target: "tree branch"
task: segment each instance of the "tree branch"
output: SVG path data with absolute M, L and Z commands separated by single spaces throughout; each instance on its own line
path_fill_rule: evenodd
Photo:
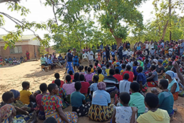
M 0 27 L 2 29 L 9 33 L 11 32 L 2 27 Z
M 15 2 L 16 3 L 20 1 L 21 0 L 0 0 L 0 3 L 9 2 Z

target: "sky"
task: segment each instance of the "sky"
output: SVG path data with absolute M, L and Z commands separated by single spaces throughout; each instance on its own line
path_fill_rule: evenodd
M 0 6 L 0 11 L 3 12 L 4 12 L 20 20 L 25 19 L 30 22 L 35 22 L 39 23 L 47 21 L 49 19 L 54 19 L 54 17 L 53 12 L 51 7 L 45 7 L 40 1 L 42 0 L 21 0 L 20 5 L 22 5 L 29 9 L 30 11 L 30 12 L 26 17 L 24 16 L 20 16 L 20 13 L 16 12 L 12 12 L 9 10 L 7 10 L 7 5 L 5 3 L 1 3 Z M 147 20 L 150 20 L 155 16 L 151 14 L 151 11 L 153 11 L 153 6 L 152 4 L 153 0 L 147 0 L 147 1 L 141 4 L 138 9 L 143 15 L 143 22 L 145 25 Z M 9 31 L 15 31 L 15 23 L 10 20 L 9 19 L 5 17 L 5 25 L 2 27 Z M 45 33 L 49 33 L 48 32 L 43 30 L 39 30 L 35 32 L 42 38 Z M 0 35 L 5 34 L 7 34 L 7 32 L 0 28 Z M 22 34 L 27 35 L 34 34 L 30 31 L 26 31 Z M 50 45 L 52 45 L 55 43 L 51 42 Z

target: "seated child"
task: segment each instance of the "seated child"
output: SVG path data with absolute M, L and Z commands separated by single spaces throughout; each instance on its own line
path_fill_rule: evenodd
M 40 89 L 42 93 L 37 95 L 36 97 L 36 101 L 38 110 L 38 119 L 41 120 L 45 120 L 45 114 L 43 106 L 41 104 L 42 97 L 45 95 L 48 95 L 47 90 L 47 84 L 43 83 L 40 85 Z
M 90 85 L 89 82 L 85 82 L 85 80 L 83 79 L 85 79 L 84 75 L 81 74 L 80 77 L 81 87 L 80 92 L 85 95 L 89 94 L 88 93 L 88 89 Z
M 137 81 L 140 85 L 140 89 L 142 92 L 146 92 L 147 90 L 147 81 L 146 83 L 147 80 L 145 74 L 143 72 L 143 68 L 139 66 L 140 67 L 136 67 L 138 68 L 136 69 L 138 74 L 137 75 Z
M 127 73 L 125 74 L 124 75 L 123 80 L 120 81 L 119 88 L 119 92 L 122 93 L 120 92 L 125 92 L 130 93 L 130 86 L 131 82 L 128 81 L 129 77 L 129 74 Z M 122 77 L 121 74 L 120 76 Z
M 60 80 L 61 82 L 60 88 L 61 87 L 62 89 L 64 82 L 65 81 L 61 81 L 60 78 L 60 74 L 59 73 L 55 73 L 54 77 L 57 78 L 51 82 L 54 83 L 55 83 L 55 80 Z
M 133 107 L 137 107 L 138 108 L 138 112 L 137 117 L 138 117 L 145 112 L 145 111 L 144 96 L 138 91 L 140 91 L 140 87 L 138 83 L 137 82 L 133 82 L 132 84 L 131 82 L 130 89 L 130 90 L 132 93 L 130 96 L 129 106 Z
M 61 83 L 60 80 L 55 80 L 55 84 L 58 86 L 59 90 L 58 96 L 61 98 L 63 106 L 62 108 L 64 109 L 68 107 L 69 105 L 67 101 L 67 96 L 66 91 L 62 88 L 60 86 Z
M 103 82 L 104 78 L 104 75 L 102 73 L 102 69 L 100 68 L 97 69 L 97 74 L 94 75 L 98 75 L 99 79 L 98 82 Z M 93 82 L 93 79 L 92 80 Z
M 75 86 L 74 88 L 75 83 L 73 81 L 71 84 L 71 77 L 72 76 L 68 75 L 66 77 L 66 82 L 67 83 L 63 84 L 63 88 L 66 92 L 67 98 L 67 102 L 70 103 L 70 96 L 75 90 Z
M 22 104 L 26 104 L 29 105 L 30 103 L 30 98 L 35 99 L 35 98 L 30 91 L 27 90 L 30 88 L 30 83 L 26 81 L 25 80 L 22 84 L 23 89 L 24 90 L 20 91 L 20 101 L 24 103 Z
M 74 76 L 72 71 L 69 71 L 69 74 L 71 78 L 71 82 L 72 81 L 74 80 Z
M 97 85 L 99 80 L 99 76 L 98 75 L 94 75 L 93 78 L 93 82 L 90 86 L 89 89 L 90 87 L 91 95 L 92 95 L 94 91 L 98 90 L 98 89 Z
M 147 93 L 145 99 L 145 104 L 149 111 L 148 112 L 143 114 L 138 117 L 137 122 L 138 123 L 170 123 L 170 118 L 166 110 L 164 110 L 157 108 L 158 104 L 159 104 L 159 100 L 157 96 L 156 95 L 151 93 Z
M 126 64 L 122 64 L 121 68 L 122 66 L 122 70 L 120 72 L 121 76 L 125 70 L 126 66 Z
M 72 112 L 77 112 L 78 116 L 84 116 L 88 114 L 88 109 L 89 111 L 90 104 L 86 104 L 85 97 L 81 92 L 80 94 L 81 84 L 80 82 L 75 82 L 75 87 L 76 91 L 71 94 L 71 98 Z M 85 104 L 87 105 L 84 105 Z
M 158 96 L 159 100 L 159 106 L 158 106 L 159 108 L 167 111 L 171 118 L 173 116 L 174 112 L 173 108 L 174 100 L 172 93 L 167 89 L 168 87 L 168 81 L 164 79 L 162 80 L 160 80 L 159 87 L 162 91 L 161 94 L 160 92 Z
M 109 70 L 110 72 L 109 64 L 106 64 L 106 70 L 105 71 L 107 76 L 109 76 Z
M 130 99 L 130 95 L 128 93 L 124 92 L 120 93 L 120 100 L 121 106 L 115 107 L 114 112 L 113 110 L 112 123 L 134 123 L 136 121 L 135 117 L 137 112 L 137 108 L 136 107 L 132 107 L 128 106 L 129 101 Z
M 94 72 L 93 65 L 89 65 L 91 69 L 91 73 L 93 73 Z
M 122 79 L 123 80 L 122 74 L 121 76 L 120 73 L 119 69 L 116 68 L 115 70 L 115 74 L 112 76 L 118 80 L 119 83 Z
M 84 76 L 85 72 L 83 72 L 83 66 L 79 66 L 78 71 L 79 69 L 79 74 L 83 74 Z
M 89 73 L 88 72 L 88 66 L 85 66 L 85 74 Z

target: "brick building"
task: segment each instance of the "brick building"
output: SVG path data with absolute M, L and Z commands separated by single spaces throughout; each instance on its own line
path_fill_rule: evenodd
M 2 38 L 3 35 L 0 35 L 0 53 L 1 57 L 5 58 L 6 57 L 8 58 L 9 56 L 12 57 L 20 58 L 20 56 L 26 56 L 26 54 L 27 50 L 30 54 L 30 59 L 35 59 L 35 55 L 36 55 L 38 59 L 39 57 L 39 50 L 40 44 L 39 40 L 35 39 L 34 40 L 35 36 L 33 35 L 25 35 L 21 37 L 20 41 L 19 41 L 15 43 L 15 47 L 12 48 L 8 47 L 7 48 L 5 51 L 4 48 L 5 44 Z

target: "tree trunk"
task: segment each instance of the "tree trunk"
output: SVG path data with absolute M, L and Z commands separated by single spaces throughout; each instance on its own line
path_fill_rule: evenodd
M 122 38 L 119 38 L 114 35 L 113 30 L 114 29 L 110 29 L 110 31 L 114 37 L 116 41 L 117 45 L 117 49 L 119 47 L 122 42 Z
M 169 20 L 167 20 L 166 25 L 165 24 L 162 37 L 162 41 L 164 39 L 167 27 L 170 20 L 171 12 L 171 0 L 169 0 L 169 14 L 168 12 L 169 16 Z M 171 32 L 170 31 L 170 33 L 171 33 Z M 170 36 L 170 38 L 171 38 L 171 37 Z

